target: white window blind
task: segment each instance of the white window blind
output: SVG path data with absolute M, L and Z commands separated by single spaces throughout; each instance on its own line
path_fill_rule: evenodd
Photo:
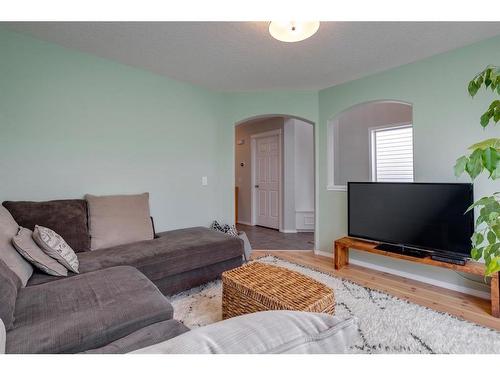
M 373 180 L 381 182 L 413 182 L 414 178 L 413 155 L 413 130 L 411 124 L 410 126 L 376 129 L 372 131 L 372 156 L 373 160 L 372 171 Z

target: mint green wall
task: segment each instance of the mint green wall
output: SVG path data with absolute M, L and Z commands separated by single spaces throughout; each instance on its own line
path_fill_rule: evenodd
M 152 213 L 158 229 L 162 229 L 209 224 L 217 212 L 217 163 L 219 156 L 217 133 L 221 119 L 221 95 L 144 71 L 57 46 L 15 33 L 0 30 L 0 176 L 0 200 L 38 200 L 81 197 L 86 193 L 102 194 L 150 192 Z M 201 176 L 208 176 L 209 186 L 201 187 Z
M 494 97 L 491 93 L 482 93 L 472 100 L 469 96 L 466 89 L 468 81 L 488 64 L 500 64 L 500 36 L 492 39 L 368 77 L 320 91 L 319 96 L 319 207 L 319 249 L 332 252 L 332 240 L 346 234 L 346 192 L 326 191 L 327 181 L 326 136 L 328 121 L 344 110 L 356 104 L 372 100 L 387 99 L 402 100 L 413 104 L 415 181 L 440 182 L 456 182 L 453 172 L 453 166 L 457 157 L 464 153 L 469 145 L 482 139 L 500 135 L 500 127 L 492 128 L 485 133 L 478 124 L 479 117 Z M 474 288 L 485 289 L 468 281 L 453 273 L 424 267 L 419 269 L 415 266 L 400 262 L 390 262 L 380 257 L 371 257 L 364 254 L 356 253 L 352 257 L 387 267 L 397 267 L 410 273 L 416 271 L 420 274 L 442 281 Z M 480 178 L 475 185 L 476 197 L 498 191 L 500 183 L 488 181 L 484 178 Z M 467 178 L 463 177 L 459 181 L 467 182 Z
M 228 222 L 234 222 L 234 199 L 232 199 L 234 192 L 234 167 L 235 143 L 234 136 L 235 124 L 254 117 L 264 115 L 284 115 L 295 116 L 317 124 L 318 116 L 318 91 L 299 91 L 297 92 L 280 92 L 230 93 L 224 94 L 224 107 L 223 120 L 219 129 L 219 179 L 220 183 L 219 192 L 219 205 L 218 216 Z
M 466 86 L 469 79 L 487 64 L 500 61 L 500 36 L 480 43 L 341 85 L 316 92 L 281 92 L 235 93 L 225 94 L 225 118 L 220 129 L 220 151 L 219 168 L 221 181 L 219 214 L 231 222 L 233 215 L 232 195 L 233 183 L 234 138 L 233 128 L 235 123 L 253 116 L 265 114 L 287 114 L 305 118 L 316 123 L 315 129 L 317 170 L 316 235 L 316 250 L 331 253 L 333 240 L 346 234 L 346 193 L 327 190 L 326 150 L 328 121 L 344 110 L 354 105 L 371 100 L 388 99 L 400 100 L 412 103 L 414 108 L 415 154 L 415 176 L 417 181 L 431 181 L 436 182 L 457 181 L 453 174 L 453 166 L 456 158 L 464 152 L 469 144 L 486 136 L 498 135 L 498 127 L 488 135 L 483 132 L 478 125 L 479 117 L 492 95 L 482 94 L 473 100 L 467 95 Z M 418 274 L 422 279 L 446 286 L 454 285 L 484 293 L 487 289 L 484 285 L 466 279 L 455 273 L 409 263 L 393 261 L 379 257 L 353 252 L 352 258 L 409 274 Z M 481 178 L 476 182 L 476 196 L 490 193 L 499 188 Z M 459 181 L 468 181 L 464 176 Z
M 286 92 L 216 93 L 127 66 L 0 29 L 0 173 L 3 177 L 0 186 L 0 199 L 31 199 L 36 200 L 79 197 L 86 193 L 102 194 L 150 192 L 152 212 L 159 230 L 196 225 L 207 225 L 214 217 L 231 223 L 234 219 L 234 123 L 256 116 L 281 114 L 300 117 L 315 123 L 316 157 L 317 250 L 331 252 L 332 240 L 346 233 L 346 194 L 327 190 L 326 155 L 327 122 L 337 114 L 355 104 L 378 99 L 392 99 L 410 102 L 414 107 L 415 149 L 415 171 L 417 181 L 456 181 L 452 169 L 455 159 L 472 143 L 485 137 L 500 136 L 499 126 L 485 134 L 478 126 L 478 118 L 492 96 L 483 93 L 473 100 L 468 97 L 466 87 L 467 80 L 487 64 L 500 62 L 500 37 L 495 38 L 395 69 L 320 91 Z M 420 275 L 443 282 L 483 290 L 480 285 L 467 281 L 451 272 L 390 262 L 384 259 L 355 253 L 352 258 Z M 475 188 L 478 196 L 500 189 L 480 178 Z M 209 186 L 201 187 L 201 176 L 208 176 Z

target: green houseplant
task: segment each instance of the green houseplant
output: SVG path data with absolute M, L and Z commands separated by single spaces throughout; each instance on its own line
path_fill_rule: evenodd
M 475 202 L 468 210 L 478 209 L 479 215 L 476 220 L 474 233 L 471 239 L 472 245 L 471 256 L 475 261 L 484 258 L 486 266 L 486 277 L 500 270 L 500 191 L 490 196 L 484 197 Z M 470 153 L 457 159 L 455 167 L 455 176 L 459 176 L 466 172 L 472 180 L 483 172 L 488 173 L 488 178 L 492 180 L 500 180 L 500 138 L 490 138 L 469 147 Z M 474 97 L 481 88 L 489 89 L 496 95 L 500 95 L 500 67 L 489 65 L 469 82 L 468 89 L 469 94 Z M 500 121 L 500 100 L 495 99 L 480 117 L 480 125 L 485 128 Z

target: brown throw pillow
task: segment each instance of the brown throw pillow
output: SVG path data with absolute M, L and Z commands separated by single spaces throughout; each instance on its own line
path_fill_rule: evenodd
M 53 258 L 69 270 L 75 273 L 79 273 L 79 261 L 73 249 L 65 242 L 63 238 L 51 229 L 36 225 L 33 234 L 33 239 L 47 255 Z
M 32 237 L 33 232 L 28 229 L 20 227 L 17 235 L 12 240 L 12 242 L 17 251 L 27 260 L 37 268 L 50 275 L 57 276 L 67 276 L 67 269 L 57 261 L 44 253 L 34 241 Z
M 140 241 L 153 239 L 154 236 L 152 224 L 150 217 L 149 200 L 149 192 L 137 195 L 126 195 L 102 196 L 86 195 L 89 213 L 89 220 L 91 239 L 91 250 L 95 250 Z

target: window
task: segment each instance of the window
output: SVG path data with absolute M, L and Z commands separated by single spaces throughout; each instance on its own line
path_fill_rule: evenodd
M 412 125 L 405 125 L 396 127 L 376 128 L 371 130 L 372 176 L 372 181 L 387 182 L 413 182 L 414 178 L 413 155 L 413 130 Z

